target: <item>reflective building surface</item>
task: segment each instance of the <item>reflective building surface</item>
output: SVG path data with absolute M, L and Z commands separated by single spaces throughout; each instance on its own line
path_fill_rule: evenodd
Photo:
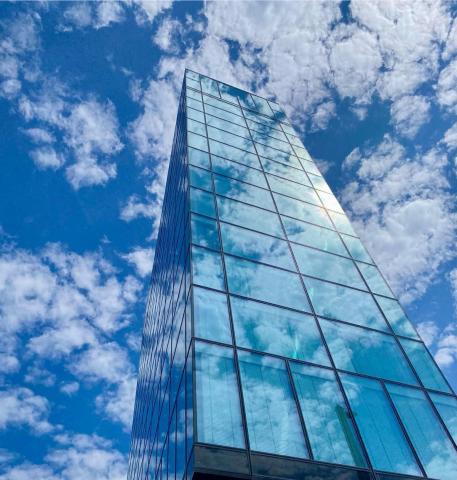
M 183 84 L 145 320 L 129 462 L 129 479 L 266 478 L 329 480 L 457 479 L 457 398 L 352 227 L 334 195 L 278 104 L 188 70 Z

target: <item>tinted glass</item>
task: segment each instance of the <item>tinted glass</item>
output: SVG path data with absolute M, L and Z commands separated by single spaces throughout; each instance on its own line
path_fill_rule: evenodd
M 241 111 L 239 107 L 230 103 L 225 102 L 205 95 L 203 95 L 203 99 L 205 104 L 205 109 L 207 105 L 211 105 L 224 110 L 237 114 L 241 116 Z M 222 94 L 222 90 L 221 88 L 221 92 Z M 236 101 L 233 103 L 237 103 Z
M 190 185 L 195 187 L 202 188 L 206 190 L 212 191 L 212 184 L 211 173 L 206 170 L 189 165 L 190 181 Z
M 372 263 L 371 257 L 369 255 L 358 238 L 353 237 L 342 234 L 342 238 L 348 249 L 351 255 L 354 259 L 370 263 Z
M 275 201 L 279 212 L 297 219 L 307 221 L 325 227 L 332 228 L 332 225 L 324 209 L 307 203 L 277 194 L 274 194 Z
M 218 108 L 214 106 L 209 105 L 205 102 L 205 110 L 206 114 L 210 114 L 219 118 L 232 122 L 241 126 L 247 125 L 242 117 L 234 113 L 230 112 L 225 109 Z
M 283 141 L 287 141 L 285 134 L 281 131 L 268 125 L 256 122 L 248 119 L 247 123 L 254 137 L 257 133 L 261 135 L 267 135 Z
M 232 344 L 229 322 L 227 299 L 225 294 L 196 287 L 193 288 L 194 311 L 194 326 L 195 336 L 224 343 Z
M 267 131 L 265 133 L 252 129 L 251 131 L 251 135 L 253 139 L 256 143 L 262 144 L 271 147 L 276 148 L 286 153 L 295 154 L 285 138 L 281 137 L 281 133 L 267 127 Z M 253 124 L 253 122 L 249 122 L 249 126 Z M 273 133 L 273 135 L 270 134 Z M 274 134 L 277 133 L 277 135 Z
M 392 297 L 393 295 L 390 289 L 387 284 L 382 277 L 379 271 L 375 266 L 359 263 L 358 266 L 360 270 L 368 285 L 373 292 L 378 294 L 387 296 Z
M 292 165 L 298 168 L 301 166 L 296 156 L 290 153 L 284 152 L 284 151 L 269 147 L 259 143 L 255 143 L 257 152 L 260 156 L 276 161 Z M 269 143 L 273 143 L 273 139 L 272 141 Z
M 188 118 L 187 121 L 187 125 L 188 131 L 201 135 L 206 136 L 206 128 L 204 123 L 201 123 Z
M 303 360 L 323 365 L 329 365 L 329 361 L 321 340 L 314 318 L 308 315 L 264 304 L 235 297 L 231 297 L 231 304 L 237 345 L 243 347 L 296 359 Z
M 438 394 L 434 393 L 430 393 L 433 402 L 445 424 L 452 437 L 457 444 L 457 398 Z
M 205 120 L 205 118 L 203 113 L 201 110 L 197 110 L 193 108 L 187 108 L 187 117 L 189 118 L 203 123 Z
M 210 168 L 209 154 L 200 150 L 197 150 L 192 148 L 188 148 L 189 163 L 206 168 Z
M 206 123 L 210 126 L 215 127 L 240 136 L 247 138 L 249 138 L 249 132 L 247 128 L 241 126 L 229 121 L 215 117 L 210 115 L 206 115 Z
M 200 78 L 202 91 L 209 94 L 219 97 L 219 90 L 217 84 L 217 82 L 207 77 L 201 76 Z
M 262 265 L 228 256 L 225 256 L 228 283 L 230 292 L 255 299 L 297 309 L 298 310 L 309 311 L 309 305 L 297 274 Z
M 239 351 L 238 355 L 250 443 L 251 450 L 308 459 L 308 455 L 296 407 L 284 362 L 273 358 Z
M 289 218 L 283 216 L 283 222 L 288 238 L 292 241 L 305 244 L 322 250 L 343 255 L 348 255 L 338 235 L 335 231 L 319 227 L 314 225 Z
M 321 192 L 319 192 L 319 196 L 324 206 L 329 209 L 342 213 L 344 213 L 338 201 L 334 195 L 329 193 Z
M 221 195 L 227 196 L 240 201 L 271 210 L 275 210 L 271 195 L 269 191 L 241 182 L 221 176 L 215 176 L 214 180 L 216 192 Z
M 191 224 L 192 230 L 192 242 L 199 245 L 211 248 L 218 250 L 220 248 L 219 239 L 216 221 L 207 218 L 192 214 Z
M 208 151 L 208 146 L 206 137 L 201 136 L 191 132 L 188 132 L 187 137 L 188 135 L 188 145 L 191 147 L 206 151 Z
M 226 224 L 221 223 L 221 231 L 223 244 L 225 252 L 280 267 L 290 269 L 295 271 L 295 267 L 290 252 L 287 242 L 279 239 Z
M 314 187 L 328 193 L 332 193 L 329 187 L 323 177 L 311 174 L 309 174 L 309 178 L 311 182 Z M 297 150 L 297 147 L 294 148 Z M 298 151 L 297 154 L 299 154 Z
M 219 253 L 214 252 L 194 246 L 192 249 L 192 264 L 193 282 L 200 285 L 212 288 L 223 290 L 224 288 L 224 279 L 220 255 Z
M 238 389 L 234 365 L 232 348 L 211 345 L 201 342 L 196 342 L 195 347 L 196 402 L 197 406 L 197 439 L 202 442 L 232 447 L 244 448 L 244 442 Z
M 329 211 L 329 214 L 337 230 L 343 233 L 346 233 L 350 235 L 357 236 L 352 228 L 352 227 L 349 221 L 345 215 L 339 214 L 335 212 Z
M 281 224 L 277 214 L 248 205 L 225 198 L 217 197 L 217 201 L 220 219 L 229 222 L 254 229 L 265 233 L 281 237 L 284 236 Z
M 415 461 L 412 453 L 393 412 L 389 402 L 379 382 L 349 375 L 341 375 L 341 378 L 364 443 L 373 466 L 377 470 L 421 476 L 420 471 Z
M 190 87 L 194 89 L 200 90 L 200 84 L 199 82 L 194 80 L 190 78 L 186 78 L 186 86 Z
M 388 390 L 421 462 L 428 476 L 445 480 L 455 480 L 457 476 L 457 453 L 438 420 L 429 402 L 422 391 L 410 388 L 393 385 L 387 385 Z
M 401 350 L 392 336 L 343 324 L 322 320 L 321 325 L 331 353 L 336 365 L 340 369 L 410 384 L 416 384 L 416 381 Z
M 212 167 L 213 171 L 229 177 L 241 180 L 264 188 L 268 188 L 264 175 L 261 171 L 233 162 L 221 158 L 216 156 L 212 155 Z
M 268 181 L 272 191 L 273 191 L 296 198 L 300 200 L 312 203 L 316 205 L 321 205 L 321 203 L 315 192 L 312 188 L 278 177 L 274 176 L 270 174 L 267 174 Z
M 274 161 L 269 160 L 262 158 L 261 161 L 265 171 L 272 174 L 294 181 L 301 183 L 305 185 L 311 185 L 305 172 Z
M 415 338 L 419 338 L 414 328 L 411 323 L 406 316 L 400 304 L 395 300 L 387 298 L 381 297 L 376 296 L 376 299 L 393 330 L 396 334 L 400 335 Z
M 386 323 L 372 297 L 370 294 L 356 290 L 304 277 L 304 281 L 314 307 L 316 314 L 327 317 L 377 329 L 384 330 L 388 330 Z
M 323 369 L 306 365 L 301 365 L 291 362 L 290 366 L 313 453 L 316 460 L 334 463 L 365 467 L 366 463 L 349 414 L 333 372 Z
M 214 196 L 210 193 L 200 190 L 194 188 L 190 188 L 190 200 L 191 210 L 197 213 L 209 216 L 215 217 L 215 213 Z
M 442 391 L 450 393 L 450 390 L 440 371 L 432 359 L 422 342 L 416 342 L 411 340 L 401 339 L 400 341 L 406 353 L 424 386 L 431 389 Z
M 187 97 L 186 100 L 186 105 L 188 110 L 193 109 L 197 110 L 198 111 L 203 112 L 203 104 L 199 101 L 196 100 L 192 98 Z
M 223 157 L 227 159 L 236 161 L 246 165 L 255 167 L 260 168 L 258 157 L 254 154 L 213 140 L 209 140 L 210 148 L 211 153 L 215 155 Z
M 316 277 L 320 277 L 326 280 L 344 284 L 355 287 L 364 289 L 365 286 L 352 260 L 331 254 L 319 251 L 306 247 L 293 244 L 292 248 L 301 273 Z
M 316 175 L 320 175 L 320 171 L 319 170 L 313 162 L 302 159 L 300 159 L 300 162 L 304 170 L 308 172 L 308 173 L 312 173 Z
M 244 150 L 251 151 L 249 152 L 255 153 L 255 149 L 251 140 L 244 137 L 241 137 L 219 129 L 209 126 L 208 127 L 208 137 L 218 141 L 220 141 L 238 148 Z

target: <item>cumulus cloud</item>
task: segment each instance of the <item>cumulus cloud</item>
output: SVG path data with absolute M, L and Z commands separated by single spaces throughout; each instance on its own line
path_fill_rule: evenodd
M 452 127 L 448 129 L 445 133 L 442 141 L 450 150 L 454 150 L 457 146 L 457 123 L 455 123 Z
M 154 250 L 151 248 L 146 248 L 136 247 L 130 252 L 121 257 L 134 266 L 137 272 L 141 277 L 145 277 L 151 275 L 152 268 L 153 264 Z
M 456 89 L 457 85 L 457 59 L 453 59 L 440 73 L 437 84 L 437 101 L 442 107 L 453 113 L 457 113 L 457 93 Z
M 74 29 L 83 29 L 89 27 L 97 29 L 109 26 L 113 24 L 122 22 L 125 17 L 123 3 L 115 1 L 102 1 L 100 2 L 74 2 L 63 11 L 61 21 L 57 28 L 59 30 L 68 32 Z
M 44 169 L 50 168 L 55 170 L 62 166 L 65 160 L 62 155 L 56 152 L 53 148 L 49 147 L 42 147 L 33 150 L 29 153 L 34 162 L 39 168 Z
M 408 138 L 412 138 L 415 137 L 421 126 L 429 120 L 430 103 L 424 96 L 414 95 L 406 95 L 394 101 L 391 107 L 392 122 L 398 133 Z

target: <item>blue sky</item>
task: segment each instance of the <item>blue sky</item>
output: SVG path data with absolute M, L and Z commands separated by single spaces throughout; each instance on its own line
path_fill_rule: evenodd
M 179 92 L 185 67 L 275 99 L 284 107 L 313 157 L 317 160 L 364 240 L 451 382 L 457 389 L 457 262 L 456 258 L 457 40 L 457 10 L 452 3 L 427 2 L 275 3 L 191 3 L 129 1 L 122 3 L 0 3 L 0 155 L 2 170 L 0 177 L 0 351 L 0 479 L 120 479 L 125 477 L 142 317 L 151 267 Z

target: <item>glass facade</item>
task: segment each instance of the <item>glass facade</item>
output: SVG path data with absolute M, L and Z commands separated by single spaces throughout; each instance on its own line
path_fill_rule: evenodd
M 179 107 L 144 327 L 129 460 L 128 479 L 174 479 L 234 477 L 330 480 L 457 479 L 457 398 L 351 225 L 337 199 L 278 104 L 186 69 Z

